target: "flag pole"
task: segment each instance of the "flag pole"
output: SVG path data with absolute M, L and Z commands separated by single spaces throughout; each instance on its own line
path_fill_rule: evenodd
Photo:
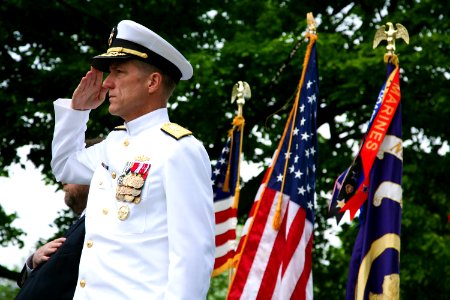
M 359 172 L 358 176 L 363 178 L 366 188 L 364 192 L 359 187 L 356 193 L 348 197 L 340 198 L 348 201 L 342 209 L 350 209 L 350 220 L 360 208 L 359 228 L 352 252 L 347 282 L 346 299 L 364 300 L 368 297 L 375 299 L 387 298 L 396 300 L 400 298 L 400 267 L 402 195 L 403 150 L 402 145 L 402 124 L 399 62 L 395 50 L 395 39 L 401 38 L 409 45 L 409 36 L 405 27 L 398 23 L 394 26 L 390 21 L 376 31 L 373 43 L 375 49 L 382 40 L 387 40 L 386 52 L 384 56 L 384 62 L 388 64 L 387 69 L 387 78 L 381 90 L 366 132 L 363 138 L 361 149 L 357 157 L 362 162 L 355 174 Z M 345 191 L 345 179 L 342 185 Z
M 251 91 L 250 87 L 248 83 L 244 81 L 239 81 L 233 86 L 231 98 L 231 103 L 237 102 L 236 103 L 238 106 L 238 111 L 233 121 L 233 127 L 232 131 L 237 130 L 241 131 L 240 137 L 239 152 L 238 156 L 239 158 L 238 165 L 237 178 L 233 204 L 231 208 L 237 209 L 239 201 L 240 191 L 240 166 L 242 150 L 243 138 L 243 131 L 245 123 L 245 120 L 243 116 L 243 107 L 246 101 L 251 98 Z
M 306 71 L 306 67 L 308 62 L 312 47 L 317 40 L 316 29 L 316 25 L 315 20 L 313 15 L 310 11 L 307 15 L 308 33 L 307 31 L 306 37 L 310 39 L 305 55 L 304 62 L 304 66 L 302 71 L 301 78 L 298 85 L 294 106 L 294 108 L 291 112 L 289 119 L 294 118 L 292 120 L 296 119 L 298 104 L 299 104 L 300 94 L 304 81 Z M 278 199 L 274 217 L 273 220 L 273 228 L 277 230 L 280 228 L 281 220 L 282 192 L 278 198 Z M 284 189 L 284 185 L 289 161 L 289 156 L 286 160 L 283 173 L 282 190 Z M 289 144 L 288 149 L 291 149 L 292 135 L 293 129 L 295 122 L 292 122 L 289 138 Z M 285 132 L 282 139 L 284 139 Z M 288 128 L 285 129 L 288 130 Z
M 316 128 L 316 115 L 318 84 L 317 60 L 315 42 L 317 38 L 315 31 L 306 33 L 309 43 L 305 55 L 300 82 L 305 85 L 297 87 L 296 95 L 301 96 L 296 99 L 288 117 L 281 138 L 272 158 L 272 162 L 265 173 L 246 222 L 236 253 L 236 268 L 227 295 L 227 299 L 253 299 L 257 298 L 292 299 L 312 299 L 312 293 L 312 246 L 314 222 L 314 199 L 317 139 Z M 286 163 L 292 155 L 291 161 L 296 171 L 286 172 Z M 287 213 L 282 214 L 285 206 L 281 204 L 279 194 L 285 195 Z M 310 13 L 311 18 L 307 18 L 308 26 L 310 20 L 315 21 Z M 275 220 L 277 213 L 281 226 Z M 300 99 L 305 105 L 299 105 Z M 297 186 L 301 180 L 302 187 Z
M 248 83 L 244 81 L 238 81 L 233 87 L 231 97 L 231 103 L 236 102 L 238 109 L 237 114 L 233 120 L 233 128 L 230 130 L 229 135 L 231 138 L 231 148 L 233 148 L 234 138 L 233 132 L 236 130 L 240 131 L 239 151 L 238 155 L 237 174 L 236 183 L 232 208 L 237 210 L 239 202 L 240 190 L 240 170 L 242 155 L 243 133 L 245 122 L 243 115 L 243 107 L 245 104 L 245 102 L 251 98 L 251 91 L 250 87 Z M 229 262 L 231 265 L 228 269 L 228 286 L 230 285 L 231 281 L 234 272 L 234 260 Z M 230 169 L 230 165 L 229 163 L 224 186 L 224 190 L 227 183 L 227 178 L 229 178 Z M 230 156 L 229 162 L 231 158 Z M 230 153 L 231 156 L 231 150 Z

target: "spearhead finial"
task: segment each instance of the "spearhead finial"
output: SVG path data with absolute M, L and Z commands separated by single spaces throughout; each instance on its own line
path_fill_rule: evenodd
M 248 83 L 244 81 L 238 81 L 233 87 L 232 91 L 231 102 L 232 104 L 235 100 L 238 106 L 238 115 L 242 117 L 242 108 L 245 103 L 246 99 L 250 99 L 251 97 L 251 92 L 250 87 Z
M 386 25 L 383 25 L 376 31 L 373 43 L 373 48 L 375 49 L 383 39 L 387 41 L 387 45 L 386 47 L 388 55 L 393 55 L 395 50 L 395 40 L 400 38 L 404 40 L 409 45 L 409 35 L 407 30 L 404 26 L 399 23 L 396 24 L 396 30 L 394 27 L 393 23 L 387 21 Z

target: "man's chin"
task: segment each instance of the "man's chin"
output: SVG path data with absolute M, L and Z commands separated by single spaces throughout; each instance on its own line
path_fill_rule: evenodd
M 110 104 L 109 108 L 108 109 L 109 113 L 114 116 L 118 116 L 117 108 L 116 110 L 115 107 Z

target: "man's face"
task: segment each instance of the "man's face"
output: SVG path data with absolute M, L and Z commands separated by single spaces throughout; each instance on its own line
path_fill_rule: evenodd
M 148 94 L 148 89 L 150 78 L 137 64 L 137 62 L 131 60 L 121 63 L 113 63 L 110 67 L 110 73 L 104 81 L 103 86 L 109 89 L 109 103 L 110 101 L 109 112 L 113 115 L 118 116 L 122 118 L 126 121 L 130 121 L 142 115 L 145 107 L 149 105 Z
M 80 215 L 86 207 L 89 190 L 89 185 L 69 184 L 64 184 L 63 189 L 65 193 L 64 200 L 67 206 L 73 210 L 76 214 Z

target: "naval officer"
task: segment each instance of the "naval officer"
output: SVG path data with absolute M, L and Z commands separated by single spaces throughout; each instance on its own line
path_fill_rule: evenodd
M 214 261 L 214 218 L 210 160 L 204 147 L 188 130 L 169 121 L 167 103 L 178 81 L 189 79 L 193 73 L 192 67 L 182 54 L 164 39 L 146 27 L 129 20 L 120 22 L 110 35 L 107 52 L 93 58 L 91 68 L 81 80 L 71 99 L 59 99 L 54 102 L 55 114 L 55 126 L 52 147 L 52 169 L 58 181 L 91 185 L 85 217 L 86 233 L 79 268 L 78 282 L 73 299 L 205 299 L 208 289 Z M 111 132 L 103 142 L 86 149 L 83 142 L 90 111 L 103 103 L 108 92 L 110 114 L 121 117 L 125 122 L 123 126 Z M 103 72 L 109 73 L 102 83 Z

